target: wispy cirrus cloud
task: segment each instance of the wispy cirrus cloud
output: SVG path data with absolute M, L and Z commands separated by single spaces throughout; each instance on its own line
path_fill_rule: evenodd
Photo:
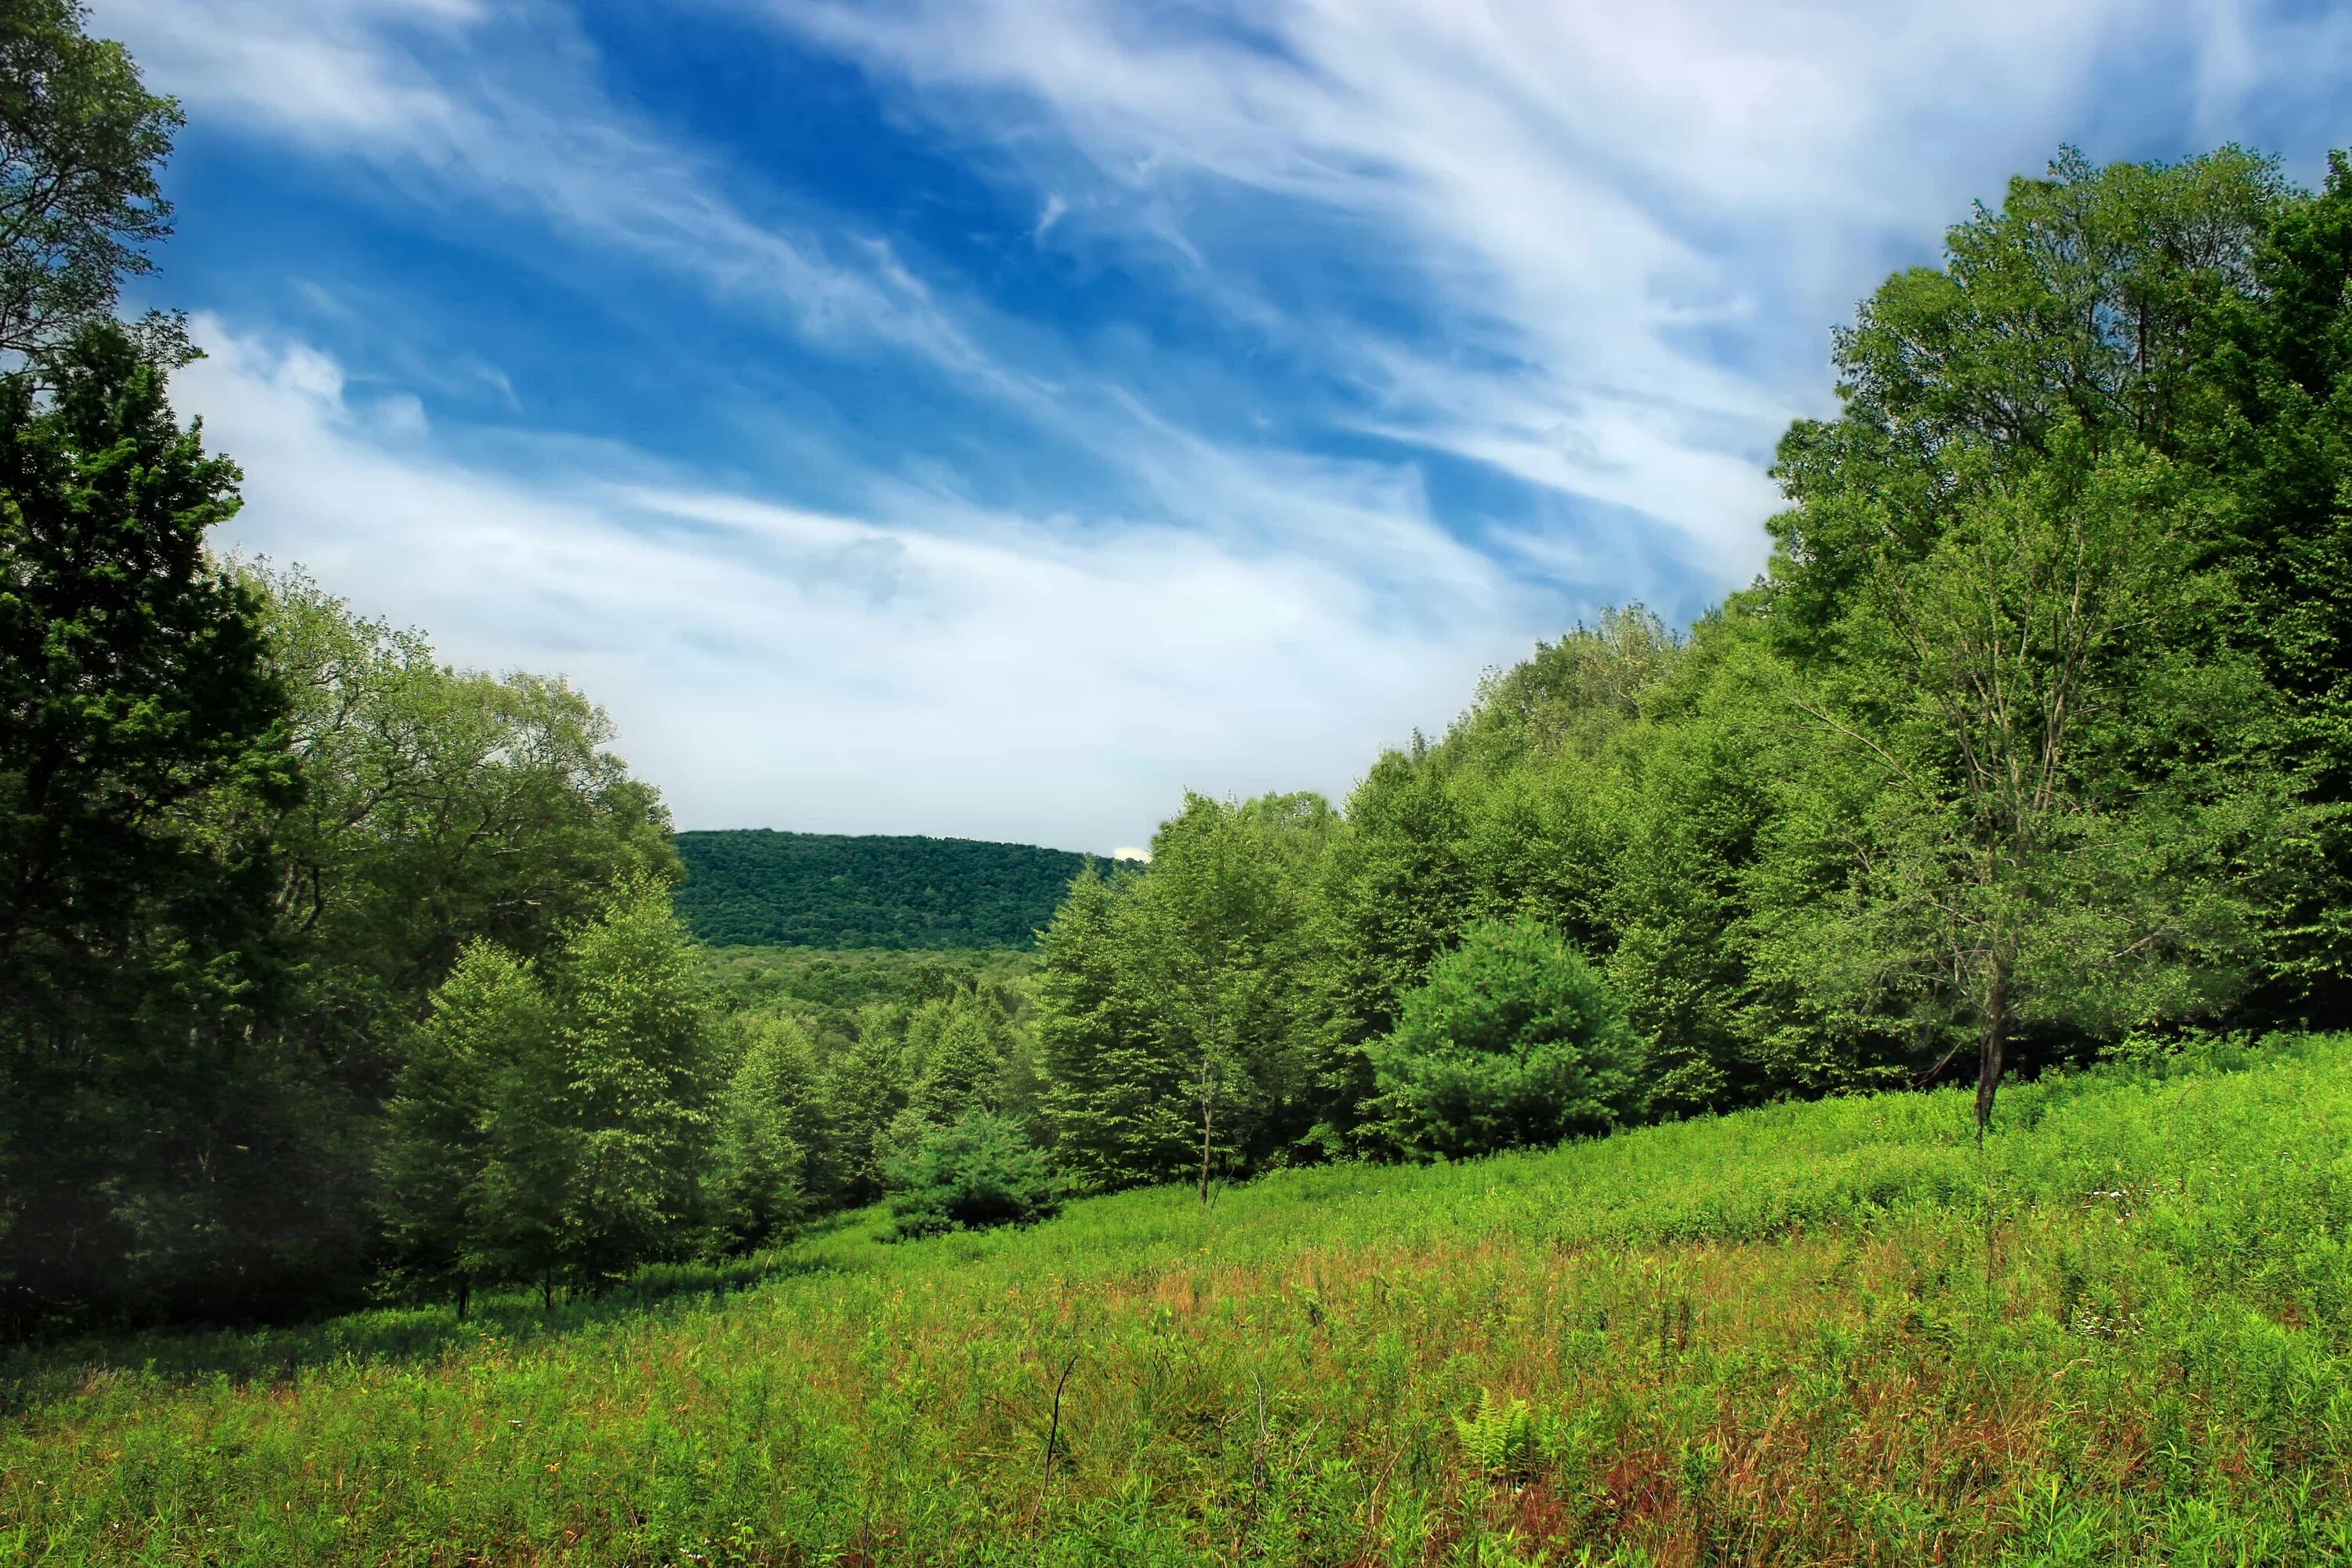
M 570 444 L 550 448 L 542 465 L 485 469 L 442 457 L 412 421 L 353 396 L 342 366 L 307 343 L 252 337 L 200 319 L 212 355 L 184 376 L 181 397 L 247 468 L 248 505 L 223 542 L 249 553 L 303 563 L 329 584 L 430 628 L 445 655 L 474 667 L 562 669 L 615 712 L 628 753 L 657 778 L 685 825 L 777 821 L 840 831 L 921 830 L 1108 848 L 1165 812 L 1178 789 L 1343 788 L 1366 762 L 1366 742 L 1451 710 L 1465 672 L 1509 656 L 1538 608 L 1509 576 L 1450 542 L 1412 496 L 1349 464 L 1259 477 L 1213 454 L 1195 484 L 1234 523 L 1211 531 L 1146 520 L 1039 518 L 980 511 L 884 485 L 872 515 L 817 512 L 711 488 L 640 455 L 608 453 L 593 467 Z M 1303 498 L 1319 498 L 1312 527 L 1249 526 L 1269 500 L 1295 521 Z M 1387 547 L 1369 563 L 1349 542 L 1376 532 Z
M 888 236 L 827 231 L 828 214 L 756 217 L 727 192 L 730 183 L 761 184 L 755 177 L 651 124 L 603 90 L 598 57 L 561 5 L 460 0 L 100 0 L 94 20 L 131 44 L 152 80 L 184 100 L 191 112 L 244 124 L 266 135 L 290 137 L 314 153 L 360 159 L 394 184 L 403 200 L 426 205 L 471 203 L 537 217 L 571 243 L 614 248 L 674 271 L 736 308 L 776 315 L 822 345 L 879 342 L 915 352 L 955 373 L 1010 381 L 895 254 Z M 769 189 L 770 205 L 790 210 L 789 194 Z
M 1824 335 L 1892 258 L 1922 255 L 1941 226 L 2085 130 L 2137 61 L 2170 53 L 2197 64 L 2147 111 L 2159 122 L 2189 104 L 2213 137 L 2242 133 L 2250 100 L 2290 76 L 2322 107 L 2346 60 L 2347 20 L 2253 5 L 2000 0 L 1967 6 L 1691 0 L 1633 6 L 1433 0 L 1134 5 L 1095 0 L 765 0 L 761 8 L 791 32 L 853 55 L 939 121 L 1023 164 L 1066 230 L 1108 207 L 1097 243 L 1169 246 L 1228 297 L 1317 247 L 1351 247 L 1389 258 L 1411 325 L 1311 304 L 1290 323 L 1364 393 L 1364 407 L 1340 415 L 1367 431 L 1462 456 L 1544 488 L 1639 512 L 1679 533 L 1721 584 L 1759 564 L 1771 492 L 1759 461 L 1791 415 L 1825 405 Z M 1288 203 L 1294 222 L 1228 221 L 1238 191 Z M 1088 184 L 1110 195 L 1091 205 L 1064 193 Z

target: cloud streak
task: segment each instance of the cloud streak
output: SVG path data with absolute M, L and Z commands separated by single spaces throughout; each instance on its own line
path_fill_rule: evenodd
M 757 221 L 724 193 L 731 171 L 615 105 L 599 87 L 596 58 L 562 9 L 541 5 L 493 7 L 478 0 L 100 0 L 93 21 L 130 44 L 152 80 L 202 113 L 268 136 L 289 136 L 315 153 L 361 158 L 400 184 L 404 199 L 431 205 L 457 197 L 532 215 L 572 240 L 620 250 L 696 280 L 722 301 L 774 314 L 812 342 L 841 348 L 874 342 L 917 353 L 952 373 L 988 379 L 1008 379 L 894 254 L 887 237 L 824 235 L 814 226 Z
M 1090 529 L 940 506 L 889 520 L 818 513 L 676 480 L 649 484 L 644 462 L 615 477 L 573 471 L 562 480 L 473 469 L 434 458 L 408 426 L 352 402 L 340 366 L 306 344 L 262 341 L 204 320 L 197 328 L 214 353 L 183 379 L 182 399 L 247 467 L 248 505 L 226 541 L 248 552 L 304 562 L 331 588 L 364 584 L 366 607 L 432 627 L 445 655 L 477 667 L 561 668 L 613 709 L 633 755 L 689 826 L 772 821 L 840 831 L 922 830 L 1106 848 L 1136 837 L 1186 784 L 1221 793 L 1312 785 L 1340 792 L 1367 762 L 1373 742 L 1451 710 L 1467 671 L 1509 655 L 1537 607 L 1501 573 L 1458 559 L 1413 618 L 1391 613 L 1404 579 L 1426 580 L 1456 549 L 1402 497 L 1362 490 L 1360 475 L 1329 474 L 1331 516 L 1369 517 L 1375 505 L 1396 546 L 1366 563 L 1339 535 L 1234 528 L 1227 535 L 1108 518 Z M 1278 496 L 1296 497 L 1307 481 L 1291 474 Z
M 1641 513 L 1675 532 L 1719 587 L 1760 565 L 1770 494 L 1759 460 L 1791 415 L 1823 406 L 1822 338 L 1896 249 L 1919 251 L 1970 195 L 2050 155 L 2116 50 L 2175 44 L 2199 59 L 2197 102 L 2209 123 L 2229 125 L 2268 73 L 2251 68 L 2279 28 L 2341 60 L 2343 25 L 2273 21 L 2257 7 L 2026 0 L 1927 7 L 1699 0 L 1628 6 L 1442 0 L 1297 0 L 1142 7 L 1090 0 L 769 0 L 765 11 L 794 34 L 852 55 L 973 142 L 1023 149 L 1038 186 L 1056 194 L 1079 179 L 1192 217 L 1178 236 L 1151 221 L 1118 238 L 1174 242 L 1205 271 L 1276 266 L 1312 233 L 1309 222 L 1218 231 L 1213 214 L 1239 189 L 1346 219 L 1410 271 L 1430 314 L 1407 333 L 1364 322 L 1328 350 L 1366 395 L 1361 429 L 1470 458 L 1549 490 Z

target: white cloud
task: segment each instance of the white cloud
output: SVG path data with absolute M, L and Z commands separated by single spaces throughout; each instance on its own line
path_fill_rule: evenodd
M 1382 745 L 1454 712 L 1479 668 L 1514 655 L 1549 623 L 1501 574 L 1464 563 L 1403 490 L 1334 472 L 1325 516 L 1379 522 L 1388 543 L 1359 557 L 1339 530 L 1235 526 L 1222 533 L 1107 520 L 1040 521 L 921 503 L 887 518 L 835 516 L 646 478 L 643 459 L 563 477 L 492 473 L 447 463 L 348 398 L 341 369 L 314 348 L 248 336 L 201 319 L 197 335 L 213 352 L 182 379 L 180 400 L 246 468 L 247 507 L 221 542 L 305 566 L 363 610 L 426 627 L 446 658 L 482 666 L 566 673 L 615 713 L 625 751 L 664 790 L 683 825 L 945 833 L 1098 848 L 1132 840 L 1172 807 L 1182 786 L 1221 794 L 1307 786 L 1341 793 Z M 1234 507 L 1287 507 L 1318 476 L 1266 489 L 1229 455 L 1223 489 Z M 1406 580 L 1423 584 L 1415 618 L 1393 607 Z
M 1664 0 L 1631 6 L 1529 0 L 1289 0 L 1142 7 L 1110 0 L 748 0 L 806 37 L 862 59 L 938 118 L 1023 160 L 1059 204 L 1085 174 L 1143 205 L 1126 236 L 1180 247 L 1205 291 L 1234 293 L 1234 268 L 1301 242 L 1278 223 L 1213 233 L 1221 192 L 1245 190 L 1360 224 L 1362 247 L 1412 276 L 1438 325 L 1414 343 L 1359 321 L 1337 342 L 1327 320 L 1297 327 L 1375 395 L 1367 430 L 1458 454 L 1558 491 L 1640 511 L 1673 531 L 1719 586 L 1742 580 L 1761 563 L 1772 493 L 1759 461 L 1791 415 L 1824 406 L 1826 331 L 1897 254 L 1923 250 L 1966 204 L 2054 152 L 2116 51 L 2177 46 L 2196 58 L 2204 119 L 2226 127 L 2264 79 L 2306 69 L 2311 49 L 2341 59 L 2352 26 L 2301 26 L 2302 60 L 2267 58 L 2277 26 L 2248 6 L 2143 0 L 1992 0 L 1971 5 L 1890 6 L 1856 0 Z M 1191 223 L 1171 227 L 1169 193 L 1190 193 Z
M 478 0 L 96 0 L 93 28 L 128 43 L 152 84 L 183 98 L 194 112 L 324 153 L 362 158 L 418 203 L 485 202 L 533 214 L 568 237 L 616 248 L 696 279 L 722 301 L 779 312 L 796 331 L 819 343 L 881 342 L 919 353 L 954 372 L 998 382 L 1006 378 L 879 237 L 827 237 L 814 226 L 756 221 L 725 194 L 730 170 L 618 107 L 601 89 L 599 64 L 566 14 L 545 5 L 489 5 Z

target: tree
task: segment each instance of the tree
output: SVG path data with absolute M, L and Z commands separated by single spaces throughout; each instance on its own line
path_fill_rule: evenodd
M 1372 1046 L 1385 1131 L 1409 1153 L 1462 1158 L 1607 1131 L 1629 1117 L 1638 1103 L 1632 1073 L 1636 1050 L 1620 1005 L 1596 970 L 1541 922 L 1523 918 L 1510 922 L 1480 921 L 1467 930 L 1459 947 L 1433 963 L 1426 982 L 1406 996 L 1395 1031 Z
M 1182 1171 L 1191 1142 L 1181 1064 L 1169 1056 L 1137 981 L 1144 955 L 1133 948 L 1130 911 L 1139 873 L 1126 869 L 1107 879 L 1091 865 L 1076 880 L 1043 937 L 1038 984 L 1038 1050 L 1045 1087 L 1041 1116 L 1055 1162 L 1083 1189 L 1107 1191 L 1168 1178 Z
M 2262 913 L 2263 964 L 2249 1022 L 2342 1027 L 2352 1023 L 2352 160 L 2331 153 L 2324 190 L 2309 199 L 2284 203 L 2252 257 L 2255 287 L 2223 297 L 2217 310 L 2211 399 L 2186 450 L 2216 498 L 2204 556 L 2235 590 L 2228 612 L 2231 641 L 2256 656 L 2279 700 L 2264 763 L 2295 777 L 2312 808 L 2301 866 L 2269 889 Z
M 782 1237 L 802 1214 L 806 1204 L 806 1173 L 815 1106 L 815 1066 L 805 1033 L 789 1017 L 767 1015 L 741 1021 L 742 1047 L 718 1107 L 711 1195 L 721 1233 L 731 1248 L 758 1247 Z
M 402 1270 L 418 1281 L 445 1282 L 454 1288 L 461 1318 L 477 1279 L 528 1277 L 546 1249 L 523 1239 L 553 1232 L 561 1205 L 551 1201 L 551 1168 L 526 1176 L 525 1167 L 552 1167 L 557 1162 L 538 1157 L 547 1122 L 558 1113 L 558 1081 L 547 1067 L 554 1034 L 543 989 L 526 965 L 491 942 L 469 943 L 433 998 L 429 1016 L 414 1033 L 386 1117 L 383 1191 L 387 1229 Z M 543 1194 L 535 1205 L 526 1198 L 534 1188 Z
M 1842 942 L 1809 930 L 1800 942 L 1857 959 L 1874 983 L 1906 971 L 1923 1001 L 1946 998 L 1974 1022 L 1979 1058 L 1976 1121 L 1982 1138 L 2018 1019 L 2062 1013 L 2079 1023 L 2140 1023 L 2206 1011 L 2227 992 L 2243 958 L 2246 911 L 2232 881 L 2235 847 L 2251 844 L 2287 804 L 2276 792 L 2227 778 L 2228 733 L 2266 699 L 2252 661 L 2202 646 L 2227 584 L 2193 570 L 2173 467 L 2151 451 L 2125 447 L 2100 457 L 2062 428 L 2050 437 L 2050 457 L 2013 477 L 1990 479 L 1959 506 L 1924 555 L 1891 546 L 1864 563 L 1843 637 L 1848 658 L 1824 683 L 1837 696 L 1799 699 L 1801 711 L 1877 768 L 1885 792 L 1869 800 Z
M 905 1237 L 1034 1221 L 1053 1214 L 1059 1201 L 1047 1158 L 1014 1120 L 975 1104 L 946 1125 L 924 1128 L 919 1137 L 893 1152 L 888 1163 L 894 1234 Z
M 1081 876 L 1067 914 L 1048 932 L 1040 984 L 1039 1036 L 1046 1087 L 1045 1118 L 1072 1169 L 1113 1184 L 1169 1179 L 1188 1169 L 1204 1196 L 1217 1163 L 1249 1170 L 1276 1158 L 1318 1157 L 1328 1152 L 1322 1086 L 1330 1064 L 1328 941 L 1318 895 L 1336 818 L 1319 796 L 1296 795 L 1223 804 L 1195 795 L 1155 834 L 1150 870 L 1106 882 Z
M 50 363 L 46 395 L 24 374 L 0 380 L 0 1269 L 26 1304 L 228 1300 L 254 1290 L 282 1292 L 357 1247 L 355 1214 L 331 1211 L 345 1184 L 319 1163 L 341 1131 L 301 1060 L 277 1054 L 266 1027 L 282 995 L 283 953 L 271 928 L 272 858 L 265 824 L 299 789 L 286 734 L 287 692 L 269 668 L 252 600 L 204 557 L 205 532 L 236 509 L 236 470 L 173 417 L 162 370 L 119 327 L 86 327 Z
M 884 1164 L 888 1131 L 908 1100 L 905 1057 L 895 1011 L 886 1004 L 870 1004 L 859 1012 L 855 1040 L 826 1064 L 821 1089 L 824 1123 L 828 1131 L 825 1180 L 814 1188 L 834 1203 L 851 1206 L 870 1203 L 882 1195 L 887 1181 Z
M 88 37 L 83 9 L 70 0 L 13 0 L 0 11 L 0 352 L 44 359 L 66 347 L 82 327 L 111 318 L 120 279 L 152 269 L 146 247 L 168 236 L 171 207 L 156 184 L 155 169 L 168 155 L 182 117 L 173 100 L 147 94 L 133 61 L 120 44 Z
M 279 914 L 307 959 L 298 1026 L 303 1047 L 333 1062 L 355 1098 L 371 1104 L 386 1093 L 401 1041 L 467 942 L 484 939 L 532 961 L 549 955 L 565 931 L 595 915 L 614 882 L 637 874 L 674 879 L 677 864 L 659 798 L 610 752 L 610 719 L 562 680 L 455 670 L 440 663 L 425 637 L 360 617 L 298 572 L 247 568 L 239 577 L 262 604 L 272 661 L 293 696 L 292 743 L 307 788 L 271 826 L 282 856 Z
M 1778 546 L 1766 595 L 1775 637 L 1813 690 L 1802 711 L 1864 763 L 1874 786 L 1791 815 L 1827 835 L 1776 869 L 1811 861 L 1811 895 L 1781 876 L 1770 964 L 1816 1007 L 1878 1012 L 1891 1029 L 1933 1038 L 1938 1016 L 1966 1017 L 1979 1050 L 1979 1126 L 1990 1112 L 2016 1023 L 2092 1033 L 2113 1026 L 2117 1000 L 2167 1016 L 2210 1006 L 2245 978 L 2243 899 L 2262 875 L 2245 851 L 2295 793 L 2260 753 L 2274 704 L 2245 647 L 2219 503 L 2183 456 L 2208 443 L 2219 323 L 2254 291 L 2258 242 L 2287 198 L 2271 162 L 2227 149 L 2179 165 L 2091 165 L 2073 153 L 1949 233 L 1946 264 L 1891 278 L 1837 341 L 1843 416 L 1791 427 L 1774 469 L 1794 506 L 1772 524 Z
M 572 937 L 556 963 L 553 990 L 562 1020 L 567 1120 L 576 1146 L 565 1215 L 563 1254 L 572 1279 L 593 1287 L 617 1278 L 639 1263 L 674 1254 L 686 1245 L 701 1209 L 701 1162 L 710 1118 L 710 1034 L 700 972 L 664 882 L 644 876 L 618 885 L 600 916 Z

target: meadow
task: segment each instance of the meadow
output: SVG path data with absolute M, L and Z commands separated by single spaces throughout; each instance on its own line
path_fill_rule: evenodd
M 647 1275 L 634 1289 L 544 1312 L 518 1297 L 459 1323 L 446 1309 L 385 1310 L 270 1332 L 160 1335 L 20 1352 L 5 1363 L 0 1546 L 23 1563 L 2311 1563 L 2352 1561 L 2352 1037 L 2287 1037 L 2013 1088 L 1980 1155 L 1958 1092 L 1851 1098 L 1655 1127 L 1548 1152 L 1422 1168 L 1341 1166 L 1279 1173 L 1200 1203 L 1170 1188 L 1083 1202 L 1037 1227 L 885 1245 L 866 1213 L 731 1271 Z

